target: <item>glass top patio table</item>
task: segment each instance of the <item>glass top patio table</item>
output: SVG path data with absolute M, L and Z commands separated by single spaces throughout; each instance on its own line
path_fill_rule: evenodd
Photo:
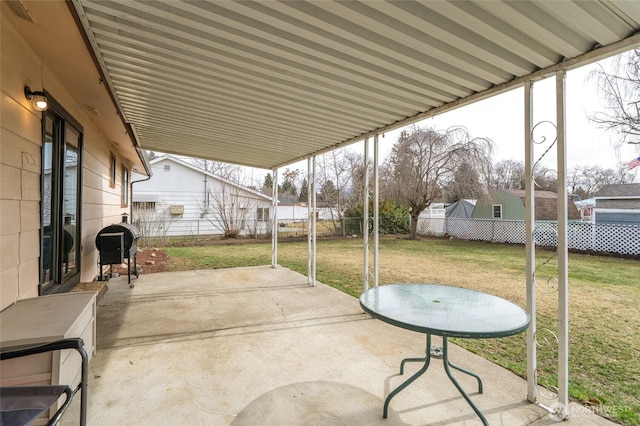
M 526 330 L 529 325 L 530 317 L 522 308 L 515 304 L 499 297 L 473 290 L 436 284 L 392 284 L 369 289 L 360 296 L 360 305 L 364 310 L 375 318 L 398 327 L 426 334 L 426 349 L 424 358 L 405 358 L 400 364 L 400 374 L 404 374 L 404 367 L 407 362 L 423 362 L 423 367 L 393 390 L 386 398 L 383 410 L 383 417 L 387 418 L 389 405 L 392 398 L 427 371 L 431 358 L 441 358 L 448 377 L 486 426 L 489 422 L 452 374 L 451 368 L 477 379 L 479 393 L 483 393 L 482 380 L 476 373 L 451 363 L 448 356 L 448 337 L 477 339 L 482 338 L 497 338 L 517 334 Z M 431 335 L 442 336 L 442 348 L 431 346 Z
M 528 314 L 518 305 L 496 296 L 469 289 L 433 284 L 390 284 L 369 289 L 360 296 L 360 306 L 368 313 L 374 317 L 393 325 L 418 332 L 448 337 L 469 338 L 495 338 L 517 334 L 527 329 L 530 320 Z

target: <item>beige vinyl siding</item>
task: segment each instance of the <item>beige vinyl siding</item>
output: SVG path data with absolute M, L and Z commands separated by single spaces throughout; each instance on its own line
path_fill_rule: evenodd
M 2 81 L 0 107 L 2 116 L 0 133 L 0 311 L 19 299 L 38 296 L 39 286 L 41 167 L 41 113 L 32 109 L 29 101 L 25 99 L 23 91 L 26 84 L 34 90 L 46 90 L 83 128 L 83 166 L 81 258 L 81 272 L 80 281 L 92 281 L 98 274 L 98 254 L 95 248 L 95 236 L 102 227 L 121 220 L 121 214 L 128 210 L 121 207 L 121 160 L 126 157 L 122 149 L 112 144 L 91 121 L 91 113 L 82 105 L 75 101 L 74 97 L 48 68 L 45 59 L 38 57 L 3 17 L 1 32 L 1 65 Z M 116 188 L 109 188 L 109 152 L 116 154 L 117 166 Z
M 121 221 L 122 212 L 128 212 L 128 208 L 121 207 L 121 165 L 122 158 L 116 149 L 90 121 L 86 120 L 84 124 L 83 177 L 82 232 L 82 270 L 81 281 L 92 281 L 98 272 L 98 253 L 95 247 L 95 238 L 97 234 L 103 227 Z M 116 156 L 116 187 L 110 187 L 110 158 L 112 151 Z
M 1 35 L 1 66 L 2 84 L 0 109 L 2 116 L 1 122 L 0 157 L 0 258 L 0 309 L 3 309 L 20 298 L 38 296 L 38 274 L 40 217 L 39 212 L 40 190 L 39 180 L 40 176 L 41 118 L 40 113 L 32 109 L 23 92 L 25 83 L 35 87 L 42 86 L 41 71 L 41 62 L 21 38 L 15 34 L 11 27 L 2 21 Z

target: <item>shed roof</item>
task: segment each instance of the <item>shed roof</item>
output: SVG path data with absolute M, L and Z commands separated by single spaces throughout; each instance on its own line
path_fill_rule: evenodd
M 448 218 L 469 218 L 472 216 L 475 205 L 476 200 L 472 200 L 461 199 L 446 207 L 445 216 Z
M 535 201 L 535 220 L 557 220 L 557 210 L 558 206 L 556 193 L 549 191 L 534 191 Z M 578 220 L 581 219 L 580 213 L 572 200 L 572 197 L 567 196 L 568 204 L 568 219 Z M 526 199 L 524 190 L 505 190 L 505 192 L 513 195 L 519 198 L 524 207 Z
M 614 184 L 603 186 L 594 196 L 594 198 L 640 198 L 640 183 L 632 183 L 630 184 Z

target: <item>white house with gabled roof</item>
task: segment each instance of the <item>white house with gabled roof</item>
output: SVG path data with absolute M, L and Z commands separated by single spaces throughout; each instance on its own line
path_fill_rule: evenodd
M 164 155 L 150 161 L 150 166 L 155 175 L 150 178 L 137 180 L 134 175 L 132 190 L 132 212 L 133 222 L 140 230 L 143 237 L 222 235 L 229 234 L 248 235 L 265 234 L 271 229 L 272 207 L 271 197 L 259 192 L 211 173 L 187 161 L 171 155 Z

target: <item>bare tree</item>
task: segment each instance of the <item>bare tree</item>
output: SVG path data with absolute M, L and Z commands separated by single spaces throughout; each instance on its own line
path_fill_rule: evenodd
M 243 230 L 247 230 L 247 219 L 253 215 L 257 210 L 257 199 L 252 197 L 238 186 L 234 184 L 223 181 L 219 181 L 213 189 L 209 189 L 209 195 L 210 203 L 208 211 L 203 216 L 215 227 L 219 229 L 226 237 L 235 238 L 239 236 Z
M 444 191 L 444 197 L 447 202 L 452 203 L 465 198 L 469 198 L 476 199 L 485 193 L 483 183 L 480 177 L 480 173 L 465 161 L 461 163 L 459 167 L 453 172 L 453 178 L 445 188 Z
M 295 201 L 298 197 L 298 180 L 302 174 L 302 170 L 298 169 L 291 170 L 287 168 L 282 174 L 282 182 L 279 186 L 279 196 L 288 197 Z
M 533 177 L 535 189 L 545 191 L 557 192 L 558 188 L 557 172 L 556 170 L 539 165 L 534 168 Z
M 325 206 L 328 210 L 335 229 L 339 229 L 343 213 L 346 207 L 346 201 L 352 187 L 352 165 L 354 161 L 353 153 L 344 148 L 340 148 L 324 154 L 318 158 L 317 165 L 317 184 L 320 189 L 319 199 Z
M 640 144 L 640 47 L 623 54 L 617 56 L 610 72 L 601 65 L 589 76 L 596 81 L 600 92 L 604 95 L 607 103 L 607 110 L 593 115 L 590 119 L 599 124 L 602 128 L 615 131 L 619 137 L 619 143 Z
M 162 242 L 166 242 L 168 230 L 171 224 L 171 215 L 168 214 L 168 206 L 163 206 L 154 202 L 143 202 L 134 204 L 132 222 L 138 229 L 140 233 L 141 244 L 148 244 L 155 239 L 158 239 Z
M 525 178 L 524 165 L 522 162 L 514 160 L 503 160 L 498 162 L 492 167 L 489 185 L 489 189 L 494 190 L 499 189 L 516 190 L 525 188 Z
M 577 166 L 571 169 L 568 174 L 568 189 L 570 194 L 578 195 L 582 198 L 588 198 L 600 190 L 604 186 L 612 184 L 619 184 L 628 183 L 633 181 L 633 174 L 629 173 L 625 164 L 621 164 L 616 168 L 603 169 L 601 166 Z
M 391 193 L 395 200 L 410 207 L 410 237 L 415 238 L 417 234 L 417 225 L 419 214 L 442 195 L 442 190 L 452 179 L 455 171 L 461 164 L 466 163 L 476 170 L 482 170 L 490 160 L 493 144 L 488 138 L 472 138 L 464 127 L 456 126 L 442 132 L 431 129 L 423 129 L 415 127 L 408 131 L 403 131 L 393 148 L 389 160 L 389 165 L 393 179 L 391 183 Z
M 346 151 L 345 153 L 344 160 L 350 175 L 349 186 L 342 189 L 343 201 L 343 207 L 346 209 L 350 208 L 362 203 L 364 196 L 364 185 L 365 169 L 364 158 L 362 154 L 354 151 Z M 372 163 L 369 164 L 370 171 L 369 175 L 370 185 L 373 180 Z

